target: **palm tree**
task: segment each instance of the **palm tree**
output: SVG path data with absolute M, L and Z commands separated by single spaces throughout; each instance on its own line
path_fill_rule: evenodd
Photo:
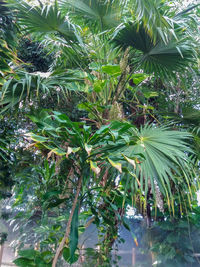
M 31 135 L 37 148 L 49 151 L 48 158 L 53 154 L 66 158 L 70 155 L 76 157 L 78 168 L 84 163 L 83 173 L 92 171 L 98 175 L 100 171 L 99 162 L 104 170 L 101 177 L 106 188 L 108 181 L 115 185 L 117 175 L 120 175 L 122 190 L 125 196 L 122 203 L 128 198 L 138 196 L 145 201 L 145 206 L 149 208 L 149 197 L 153 198 L 156 206 L 159 192 L 170 210 L 174 211 L 174 193 L 178 192 L 181 199 L 181 190 L 189 192 L 188 202 L 190 201 L 191 187 L 195 185 L 195 177 L 192 162 L 188 156 L 192 151 L 187 148 L 187 141 L 192 138 L 190 134 L 179 132 L 160 126 L 155 123 L 151 125 L 147 124 L 138 130 L 132 125 L 123 121 L 125 117 L 120 100 L 126 101 L 125 92 L 131 79 L 139 78 L 138 87 L 145 78 L 153 76 L 162 79 L 176 78 L 176 74 L 186 69 L 190 63 L 194 62 L 196 54 L 195 40 L 188 33 L 181 22 L 172 11 L 168 11 L 162 1 L 131 0 L 127 1 L 103 1 L 99 0 L 57 1 L 51 5 L 45 6 L 41 3 L 37 6 L 32 7 L 24 1 L 10 0 L 22 31 L 27 34 L 33 34 L 43 41 L 50 49 L 54 48 L 53 41 L 58 45 L 56 51 L 61 60 L 76 55 L 72 70 L 68 70 L 69 64 L 62 64 L 63 71 L 59 76 L 54 71 L 48 78 L 43 78 L 39 75 L 16 71 L 19 77 L 11 77 L 3 86 L 0 105 L 4 105 L 4 111 L 9 108 L 30 97 L 44 93 L 48 93 L 55 88 L 60 87 L 65 94 L 69 90 L 84 91 L 85 102 L 80 106 L 87 110 L 90 116 L 86 118 L 95 122 L 95 131 L 89 134 L 91 130 L 88 126 L 74 124 L 62 114 L 54 114 L 54 121 L 50 119 L 51 115 L 47 115 L 42 122 L 35 120 L 43 128 L 39 135 Z M 74 214 L 77 221 L 78 211 L 76 204 L 87 184 L 82 185 L 83 180 L 79 179 L 75 186 L 76 193 L 65 235 L 57 251 L 54 261 L 54 267 L 70 233 L 70 229 Z M 111 165 L 115 172 L 109 176 L 105 174 Z M 62 140 L 65 140 L 68 147 L 67 154 L 63 146 Z M 119 8 L 120 2 L 125 4 L 123 13 Z M 96 55 L 94 49 L 100 45 L 101 51 Z M 107 194 L 112 194 L 112 188 L 108 187 Z M 83 65 L 79 60 L 83 58 L 86 59 Z M 76 179 L 81 170 L 76 170 Z M 90 179 L 85 178 L 85 182 L 91 183 Z M 113 120 L 118 122 L 109 124 Z M 58 67 L 55 63 L 54 70 Z M 80 160 L 83 155 L 85 160 Z M 177 17 L 181 19 L 181 14 Z

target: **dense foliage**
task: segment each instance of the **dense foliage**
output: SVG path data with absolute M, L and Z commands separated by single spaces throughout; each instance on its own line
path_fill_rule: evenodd
M 12 207 L 12 224 L 18 232 L 18 238 L 14 243 L 19 256 L 14 262 L 18 266 L 62 266 L 66 261 L 70 264 L 81 260 L 84 256 L 92 266 L 110 266 L 119 264 L 112 258 L 112 247 L 117 242 L 121 242 L 118 229 L 122 225 L 131 232 L 134 242 L 138 247 L 137 235 L 132 232 L 127 219 L 127 211 L 131 205 L 145 222 L 144 241 L 139 246 L 151 252 L 152 264 L 159 266 L 194 266 L 200 262 L 194 254 L 199 252 L 200 244 L 192 241 L 192 235 L 199 236 L 199 212 L 196 195 L 199 189 L 199 149 L 200 145 L 199 78 L 199 5 L 192 3 L 183 8 L 178 1 L 172 2 L 155 0 L 148 1 L 144 0 L 62 0 L 33 2 L 22 0 L 4 0 L 0 5 L 0 94 L 1 116 L 0 147 L 0 198 L 7 198 L 3 201 Z M 97 228 L 99 238 L 95 248 L 82 248 L 78 238 L 92 223 Z M 24 249 L 29 244 L 29 249 Z

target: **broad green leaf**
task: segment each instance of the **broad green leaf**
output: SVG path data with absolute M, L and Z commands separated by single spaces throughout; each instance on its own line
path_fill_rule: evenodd
M 24 257 L 22 258 L 26 258 L 30 260 L 34 259 L 35 257 L 39 252 L 33 249 L 29 249 L 25 250 L 20 250 L 19 252 L 19 256 Z
M 70 258 L 70 249 L 65 247 L 64 246 L 63 252 L 63 256 L 65 260 L 65 261 L 69 262 Z
M 149 77 L 149 75 L 142 73 L 136 73 L 132 75 L 131 78 L 132 79 L 134 84 L 137 85 L 139 84 Z
M 73 260 L 71 259 L 70 250 L 69 248 L 65 247 L 63 250 L 63 257 L 65 260 L 67 262 L 71 264 L 77 261 L 79 257 L 79 255 L 77 254 L 74 255 L 74 259 Z
M 14 264 L 16 264 L 16 266 L 23 267 L 37 267 L 34 262 L 35 261 L 26 258 L 20 257 L 13 261 Z
M 95 81 L 93 85 L 94 91 L 98 93 L 102 91 L 103 90 L 105 86 L 107 81 L 105 80 L 99 80 Z
M 105 65 L 103 66 L 102 67 L 102 71 L 107 74 L 112 76 L 117 77 L 120 75 L 121 75 L 121 73 L 120 66 L 118 65 Z
M 78 242 L 78 233 L 79 217 L 79 206 L 77 203 L 77 205 L 74 212 L 71 225 L 70 238 L 69 246 L 70 250 L 70 263 L 73 263 L 75 259 L 75 252 L 77 248 Z
M 37 256 L 36 255 L 35 261 L 35 265 L 38 267 L 50 267 L 53 265 L 50 263 L 45 262 L 43 258 L 42 259 L 41 255 Z
M 25 136 L 30 137 L 33 141 L 40 142 L 45 142 L 49 139 L 43 136 L 40 136 L 33 133 L 27 133 L 29 134 L 25 134 Z

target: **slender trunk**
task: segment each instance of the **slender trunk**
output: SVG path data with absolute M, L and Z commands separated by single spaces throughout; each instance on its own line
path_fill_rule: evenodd
M 71 224 L 74 213 L 78 200 L 79 195 L 81 190 L 82 182 L 83 177 L 80 177 L 78 183 L 77 190 L 70 214 L 69 219 L 67 225 L 65 234 L 58 248 L 57 249 L 55 256 L 53 260 L 52 267 L 56 267 L 57 262 L 60 255 L 65 245 L 66 240 L 69 238 L 70 231 L 71 229 Z

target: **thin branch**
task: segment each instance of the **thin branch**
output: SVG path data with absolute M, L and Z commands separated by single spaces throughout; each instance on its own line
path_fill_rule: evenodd
M 95 217 L 93 217 L 85 224 L 85 228 L 87 228 L 95 221 Z

